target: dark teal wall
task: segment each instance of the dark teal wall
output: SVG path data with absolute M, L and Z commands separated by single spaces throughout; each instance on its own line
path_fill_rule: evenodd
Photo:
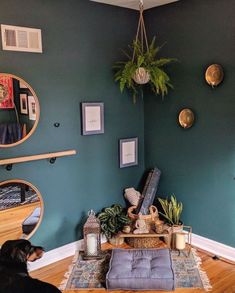
M 1 4 L 0 15 L 1 23 L 6 24 L 42 28 L 43 48 L 43 54 L 39 54 L 4 51 L 0 50 L 0 71 L 14 74 L 22 78 L 32 86 L 39 98 L 41 109 L 41 115 L 38 127 L 32 137 L 24 143 L 13 148 L 0 150 L 0 159 L 4 158 L 74 149 L 78 152 L 77 156 L 61 158 L 53 165 L 44 160 L 15 165 L 10 173 L 1 166 L 0 171 L 1 181 L 6 179 L 19 178 L 29 181 L 41 191 L 45 206 L 45 214 L 41 225 L 32 240 L 39 245 L 44 245 L 48 250 L 76 240 L 80 238 L 80 221 L 90 208 L 97 210 L 116 202 L 124 203 L 122 193 L 124 187 L 137 186 L 144 169 L 143 122 L 143 105 L 141 101 L 134 106 L 130 95 L 120 94 L 118 85 L 113 82 L 112 68 L 113 62 L 119 60 L 122 55 L 119 49 L 125 47 L 130 41 L 135 33 L 138 14 L 134 11 L 99 4 L 85 0 L 68 0 L 64 1 L 42 0 L 35 1 L 23 0 L 19 2 L 15 0 L 3 0 Z M 103 101 L 105 108 L 105 131 L 104 135 L 80 136 L 80 101 Z M 118 154 L 118 139 L 139 136 L 139 166 L 119 169 Z M 53 127 L 54 122 L 60 122 L 60 128 Z
M 160 184 L 159 194 L 163 196 L 175 193 L 185 206 L 183 216 L 184 222 L 193 226 L 194 233 L 234 246 L 235 242 L 235 194 L 234 190 L 235 154 L 235 141 L 234 137 L 235 123 L 235 85 L 233 81 L 235 74 L 235 41 L 234 37 L 235 23 L 233 16 L 235 5 L 233 0 L 193 0 L 181 1 L 145 12 L 146 24 L 150 35 L 157 34 L 158 44 L 168 41 L 162 51 L 162 55 L 179 58 L 180 62 L 169 67 L 168 71 L 176 88 L 163 101 L 151 95 L 145 95 L 145 110 L 140 99 L 136 105 L 132 104 L 131 96 L 119 93 L 118 85 L 114 84 L 111 69 L 113 62 L 120 59 L 122 55 L 118 48 L 125 48 L 135 34 L 138 15 L 135 11 L 100 4 L 84 0 L 54 1 L 36 1 L 22 0 L 20 6 L 16 0 L 3 0 L 1 4 L 0 17 L 1 23 L 15 25 L 42 28 L 44 54 L 0 51 L 1 72 L 11 73 L 23 78 L 33 87 L 39 97 L 41 108 L 41 116 L 37 130 L 30 139 L 21 145 L 8 149 L 0 149 L 0 159 L 70 149 L 78 150 L 77 156 L 58 159 L 53 166 L 46 161 L 37 161 L 13 166 L 13 170 L 9 172 L 0 167 L 0 180 L 19 178 L 32 182 L 41 192 L 44 199 L 45 213 L 42 223 L 32 240 L 48 249 L 54 248 L 78 239 L 81 235 L 81 221 L 88 209 L 92 208 L 98 211 L 101 207 L 117 202 L 123 203 L 122 189 L 128 186 L 137 186 L 144 169 L 144 138 L 146 167 L 158 166 L 163 172 Z M 103 101 L 105 105 L 105 131 L 104 135 L 80 136 L 80 101 Z M 118 138 L 139 136 L 139 165 L 134 167 L 118 169 Z M 225 81 L 217 88 L 213 90 L 204 82 L 204 72 L 208 65 L 215 62 L 221 64 L 225 71 Z M 184 130 L 178 126 L 177 119 L 179 111 L 186 106 L 192 108 L 196 115 L 195 125 L 190 129 Z M 54 128 L 54 122 L 60 122 L 60 128 Z
M 162 51 L 162 55 L 179 58 L 179 63 L 168 67 L 175 89 L 165 98 L 164 102 L 152 95 L 145 96 L 145 152 L 146 168 L 157 165 L 163 172 L 160 184 L 159 195 L 166 196 L 174 193 L 184 204 L 183 221 L 187 224 L 193 226 L 193 232 L 228 245 L 235 246 L 235 89 L 235 22 L 234 18 L 235 0 L 182 0 L 181 1 L 154 9 L 147 12 L 147 27 L 153 36 L 156 33 L 158 44 L 167 43 Z M 217 88 L 213 89 L 208 86 L 204 79 L 204 72 L 209 64 L 218 63 L 223 66 L 225 73 L 224 82 Z M 178 124 L 178 113 L 183 108 L 191 108 L 196 116 L 195 125 L 190 129 L 183 130 Z

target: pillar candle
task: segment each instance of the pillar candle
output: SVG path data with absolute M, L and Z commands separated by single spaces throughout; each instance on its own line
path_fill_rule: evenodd
M 97 235 L 93 233 L 89 233 L 91 234 L 87 234 L 87 254 L 90 255 L 97 255 Z
M 185 233 L 176 233 L 176 249 L 180 250 L 184 249 L 186 245 L 185 240 Z

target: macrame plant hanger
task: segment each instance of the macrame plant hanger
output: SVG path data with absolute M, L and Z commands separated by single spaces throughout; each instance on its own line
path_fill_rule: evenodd
M 143 0 L 140 0 L 139 6 L 140 12 L 137 30 L 134 47 L 132 59 L 132 63 L 135 59 L 136 55 L 136 46 L 140 44 L 141 54 L 144 54 L 145 49 L 147 53 L 149 50 L 148 42 L 147 37 L 146 31 L 143 14 L 144 8 L 143 4 Z M 139 67 L 136 71 L 133 77 L 134 81 L 138 84 L 145 84 L 149 82 L 150 78 L 148 71 L 143 67 Z

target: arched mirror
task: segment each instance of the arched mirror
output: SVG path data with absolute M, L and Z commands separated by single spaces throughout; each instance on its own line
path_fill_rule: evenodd
M 0 183 L 0 247 L 6 240 L 17 239 L 29 239 L 35 232 L 39 226 L 41 222 L 43 214 L 43 202 L 42 197 L 40 193 L 35 186 L 28 182 L 21 180 L 16 179 L 5 181 Z
M 34 91 L 29 84 L 22 79 L 16 76 L 9 74 L 4 73 L 0 73 L 0 147 L 11 147 L 21 143 L 27 139 L 32 135 L 36 128 L 39 120 L 40 112 L 39 102 L 37 97 Z

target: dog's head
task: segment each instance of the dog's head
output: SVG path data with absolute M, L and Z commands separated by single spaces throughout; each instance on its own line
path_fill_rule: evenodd
M 0 253 L 0 258 L 2 261 L 22 263 L 26 263 L 29 259 L 29 261 L 34 261 L 42 256 L 44 250 L 43 248 L 39 246 L 35 246 L 30 243 L 30 241 L 22 239 L 18 239 L 20 240 L 9 240 L 4 243 L 1 248 Z

